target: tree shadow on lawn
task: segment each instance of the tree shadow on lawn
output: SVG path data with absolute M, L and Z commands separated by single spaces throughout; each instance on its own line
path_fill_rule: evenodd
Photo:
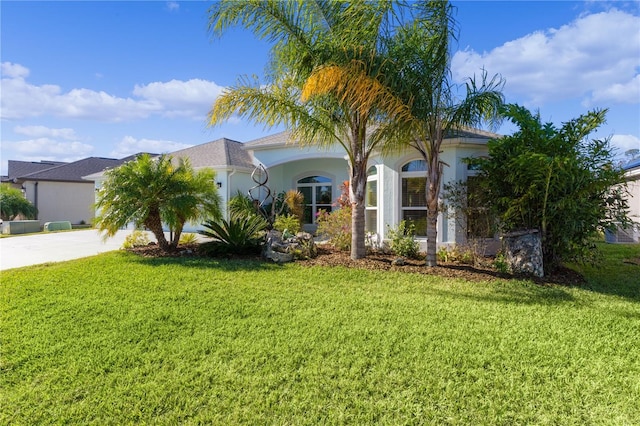
M 597 266 L 592 268 L 570 267 L 560 267 L 549 276 L 542 278 L 502 273 L 494 269 L 491 262 L 472 265 L 450 262 L 440 264 L 433 268 L 424 267 L 424 259 L 404 259 L 403 265 L 395 265 L 394 261 L 398 257 L 390 254 L 373 253 L 362 259 L 352 260 L 348 252 L 336 250 L 330 247 L 319 247 L 317 258 L 296 261 L 296 264 L 307 267 L 341 267 L 362 269 L 376 271 L 389 271 L 419 274 L 450 279 L 457 279 L 475 283 L 501 281 L 512 284 L 504 287 L 503 293 L 486 296 L 490 298 L 519 303 L 550 303 L 569 302 L 575 300 L 566 289 L 575 287 L 594 292 L 622 297 L 634 300 L 640 300 L 640 265 L 618 264 L 612 258 L 607 261 L 608 272 L 601 272 Z M 182 247 L 174 253 L 164 253 L 156 247 L 148 246 L 127 250 L 138 255 L 138 261 L 151 266 L 173 265 L 182 265 L 195 268 L 229 271 L 261 271 L 278 270 L 283 266 L 266 261 L 258 254 L 240 255 L 226 255 L 215 257 L 205 256 L 198 252 L 198 245 Z M 623 272 L 638 276 L 637 283 L 611 281 L 610 277 Z M 518 282 L 534 284 L 533 288 L 525 290 Z M 470 293 L 469 297 L 479 296 Z

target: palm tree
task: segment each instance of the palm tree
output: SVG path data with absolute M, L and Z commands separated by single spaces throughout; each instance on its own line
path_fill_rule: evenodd
M 405 105 L 384 86 L 385 42 L 391 35 L 391 29 L 400 22 L 397 12 L 409 4 L 395 1 L 327 1 L 319 0 L 297 1 L 262 0 L 222 0 L 211 6 L 209 27 L 214 35 L 220 35 L 231 26 L 240 25 L 251 30 L 260 38 L 273 42 L 269 72 L 270 82 L 266 86 L 245 77 L 217 99 L 209 115 L 209 125 L 215 125 L 236 114 L 270 126 L 281 124 L 291 129 L 291 138 L 303 144 L 316 144 L 322 146 L 338 143 L 345 149 L 349 164 L 350 200 L 352 207 L 352 233 L 351 258 L 356 259 L 366 256 L 364 218 L 367 162 L 373 151 L 382 145 L 385 123 L 390 114 L 401 114 L 408 111 Z
M 500 121 L 499 110 L 504 101 L 501 90 L 505 82 L 497 75 L 488 81 L 486 71 L 482 72 L 480 84 L 473 77 L 465 84 L 463 99 L 456 99 L 456 87 L 452 82 L 450 68 L 450 42 L 457 38 L 457 25 L 453 15 L 453 6 L 444 1 L 428 1 L 420 3 L 422 19 L 415 20 L 414 25 L 405 26 L 393 41 L 392 54 L 394 61 L 389 63 L 387 73 L 403 76 L 391 81 L 393 94 L 402 99 L 410 108 L 409 120 L 405 119 L 407 115 L 400 116 L 395 127 L 389 125 L 387 139 L 391 143 L 385 144 L 385 149 L 392 150 L 409 146 L 417 150 L 427 164 L 426 186 L 427 224 L 427 249 L 426 266 L 436 266 L 436 252 L 438 205 L 444 164 L 440 157 L 442 144 L 445 137 L 453 136 L 461 130 L 487 121 L 494 128 Z
M 21 216 L 27 219 L 33 219 L 37 217 L 38 211 L 36 207 L 31 202 L 26 199 L 21 190 L 13 187 L 6 183 L 2 183 L 0 186 L 0 219 L 9 221 Z
M 96 204 L 97 211 L 96 224 L 99 231 L 104 231 L 107 238 L 113 236 L 117 231 L 132 222 L 138 227 L 146 227 L 154 234 L 161 249 L 165 251 L 173 251 L 177 246 L 185 223 L 221 218 L 220 197 L 214 184 L 215 173 L 209 169 L 194 171 L 189 162 L 183 159 L 175 160 L 165 154 L 155 159 L 146 154 L 106 172 L 106 179 L 99 191 Z M 174 237 L 169 242 L 164 235 L 163 224 L 167 225 Z

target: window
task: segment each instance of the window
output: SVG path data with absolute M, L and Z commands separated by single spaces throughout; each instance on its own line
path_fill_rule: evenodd
M 414 160 L 405 164 L 401 170 L 401 214 L 402 220 L 413 223 L 417 236 L 426 236 L 427 218 L 426 193 L 426 176 L 427 166 L 425 160 Z
M 482 193 L 481 181 L 482 177 L 478 176 L 478 172 L 479 168 L 468 165 L 467 170 L 468 175 L 466 184 L 467 196 L 467 238 L 493 238 L 496 231 L 496 224 L 494 218 L 491 216 L 484 200 L 486 195 Z
M 324 210 L 328 212 L 332 211 L 332 179 L 322 176 L 308 176 L 297 181 L 297 189 L 304 195 L 304 205 L 303 224 L 314 224 L 316 221 L 316 217 L 319 210 Z
M 373 166 L 367 170 L 367 180 L 365 198 L 365 230 L 368 232 L 377 233 L 377 213 L 378 207 L 377 198 L 377 182 L 378 184 L 377 168 Z

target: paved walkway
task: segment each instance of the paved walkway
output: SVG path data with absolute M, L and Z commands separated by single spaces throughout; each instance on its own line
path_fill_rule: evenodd
M 131 230 L 120 231 L 112 238 L 103 241 L 101 235 L 94 229 L 67 232 L 46 233 L 27 235 L 18 235 L 0 239 L 0 271 L 14 268 L 51 262 L 57 262 L 91 256 L 104 252 L 120 249 L 127 235 L 131 234 Z M 156 241 L 151 235 L 151 240 Z

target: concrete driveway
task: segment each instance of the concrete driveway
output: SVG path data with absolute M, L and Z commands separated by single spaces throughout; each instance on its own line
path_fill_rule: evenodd
M 76 231 L 27 235 L 18 235 L 0 239 L 0 270 L 4 270 L 26 266 L 52 262 L 57 262 L 91 256 L 101 253 L 120 249 L 125 239 L 132 231 L 128 230 L 119 231 L 115 236 L 103 242 L 102 236 L 94 229 Z M 150 233 L 150 241 L 156 240 Z

